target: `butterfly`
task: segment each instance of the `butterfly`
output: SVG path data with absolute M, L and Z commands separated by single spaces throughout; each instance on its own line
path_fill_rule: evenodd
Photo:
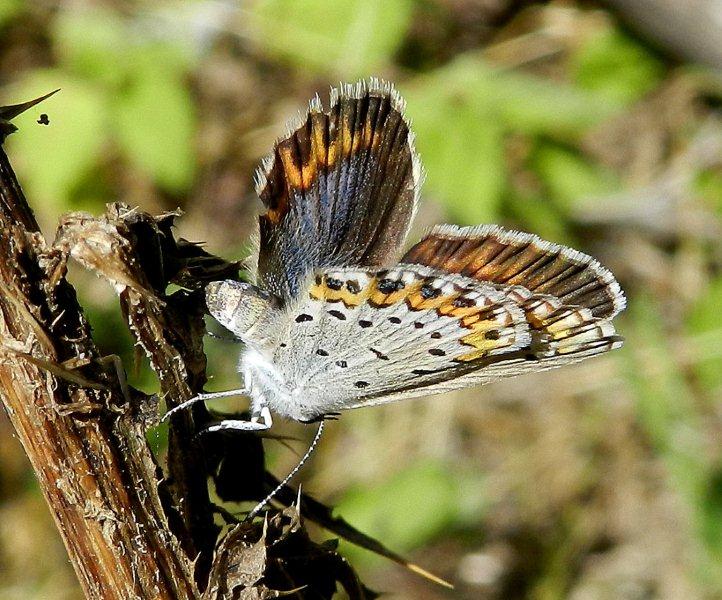
M 330 108 L 325 112 L 317 95 L 310 103 L 307 113 L 288 129 L 256 172 L 256 190 L 267 211 L 259 217 L 259 240 L 253 283 L 224 281 L 208 284 L 205 297 L 210 314 L 244 343 L 238 368 L 243 377 L 244 389 L 199 396 L 189 402 L 225 395 L 247 394 L 251 399 L 252 420 L 222 420 L 209 429 L 257 430 L 270 428 L 273 414 L 299 421 L 321 423 L 314 447 L 325 418 L 341 411 L 445 392 L 574 363 L 622 346 L 611 320 L 625 307 L 625 296 L 611 272 L 587 254 L 527 234 L 491 225 L 469 227 L 437 225 L 399 259 L 417 206 L 423 173 L 402 99 L 391 84 L 374 79 L 331 89 Z

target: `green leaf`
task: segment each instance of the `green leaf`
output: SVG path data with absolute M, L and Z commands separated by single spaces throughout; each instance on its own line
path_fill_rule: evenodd
M 612 173 L 586 161 L 580 155 L 565 148 L 550 144 L 543 144 L 537 150 L 532 159 L 533 167 L 543 181 L 550 195 L 550 199 L 554 202 L 557 207 L 565 211 L 582 209 L 586 203 L 594 202 L 597 197 L 612 193 L 620 188 L 620 184 Z
M 543 135 L 562 140 L 576 140 L 591 127 L 607 119 L 620 109 L 620 105 L 574 86 L 537 77 L 523 73 L 495 68 L 491 66 L 477 54 L 470 53 L 461 56 L 448 65 L 435 71 L 423 81 L 423 85 L 435 88 L 450 96 L 473 98 L 474 102 L 482 103 L 495 110 L 509 130 L 538 135 Z
M 714 554 L 717 560 L 722 559 L 722 470 L 718 469 L 712 472 L 706 484 L 701 502 L 700 519 L 701 533 L 704 540 L 708 547 Z
M 131 28 L 118 12 L 96 6 L 91 9 L 67 11 L 61 11 L 53 22 L 53 37 L 55 49 L 62 65 L 68 70 L 87 79 L 108 84 L 111 89 L 124 85 L 126 81 L 154 64 L 162 67 L 168 75 L 184 75 L 195 61 L 195 49 L 190 39 L 177 36 L 166 35 L 160 43 L 155 33 Z
M 3 0 L 0 4 L 0 27 L 20 13 L 23 7 L 23 3 L 22 0 Z
M 613 103 L 628 104 L 640 98 L 658 85 L 664 75 L 664 66 L 640 44 L 618 30 L 610 28 L 590 37 L 573 58 L 571 68 L 574 80 L 583 88 L 594 92 L 597 96 L 606 98 Z
M 135 35 L 131 41 L 129 27 L 117 12 L 96 7 L 88 10 L 62 12 L 55 24 L 56 47 L 61 60 L 70 71 L 98 84 L 113 101 L 113 119 L 110 123 L 119 146 L 131 163 L 150 176 L 161 186 L 172 192 L 187 190 L 193 178 L 195 161 L 193 149 L 195 119 L 193 103 L 185 85 L 185 78 L 194 58 L 190 45 L 181 39 L 161 43 L 147 36 Z
M 178 64 L 164 60 L 171 56 L 163 51 L 154 54 L 147 47 L 143 53 L 145 64 L 136 62 L 134 76 L 117 98 L 114 105 L 114 131 L 120 147 L 131 162 L 154 179 L 159 185 L 174 193 L 182 192 L 188 188 L 193 180 L 195 167 L 194 140 L 196 129 L 196 117 L 193 102 L 183 80 L 177 73 Z
M 522 229 L 533 232 L 544 239 L 567 245 L 573 245 L 573 241 L 570 237 L 565 223 L 555 206 L 545 198 L 534 195 L 526 195 L 514 193 L 508 197 L 507 207 L 512 217 L 518 222 L 522 224 Z
M 56 88 L 61 88 L 60 92 L 13 121 L 21 130 L 8 139 L 8 149 L 27 194 L 39 213 L 49 215 L 53 221 L 71 205 L 71 197 L 73 189 L 85 174 L 97 164 L 106 140 L 107 107 L 103 95 L 95 87 L 59 71 L 37 71 L 13 90 L 13 100 L 21 100 L 36 97 Z M 45 126 L 35 123 L 41 113 L 49 114 L 50 125 Z
M 718 348 L 722 347 L 722 325 L 720 321 L 720 307 L 722 307 L 722 277 L 718 277 L 712 281 L 705 293 L 698 299 L 687 320 L 687 328 L 693 340 L 692 346 L 699 349 L 700 358 L 694 365 L 694 371 L 702 384 L 709 392 L 722 391 L 722 356 L 719 355 Z M 707 353 L 703 351 L 707 346 L 711 350 Z
M 342 73 L 344 80 L 370 74 L 382 68 L 397 50 L 409 25 L 413 8 L 413 0 L 335 0 L 331 2 L 324 0 L 260 0 L 253 5 L 248 22 L 248 31 L 267 52 L 311 71 Z
M 722 170 L 714 170 L 710 169 L 699 172 L 694 183 L 695 192 L 700 195 L 702 199 L 711 209 L 716 211 L 720 215 L 722 215 Z
M 409 95 L 409 116 L 413 119 L 417 145 L 427 172 L 426 193 L 438 199 L 447 209 L 451 218 L 459 224 L 476 224 L 495 221 L 498 217 L 502 195 L 506 187 L 506 174 L 504 154 L 504 132 L 497 114 L 484 103 L 475 102 L 473 98 L 456 98 L 425 88 Z
M 445 527 L 454 522 L 459 510 L 458 501 L 458 481 L 446 466 L 425 460 L 397 474 L 391 480 L 376 486 L 370 486 L 349 491 L 336 508 L 336 514 L 340 515 L 355 527 L 380 540 L 392 549 L 408 550 L 423 544 L 443 531 Z
M 128 31 L 118 12 L 97 6 L 92 9 L 80 10 L 60 11 L 53 22 L 53 37 L 55 50 L 62 65 L 75 74 L 88 80 L 99 81 L 119 86 L 132 64 L 125 59 L 128 46 Z

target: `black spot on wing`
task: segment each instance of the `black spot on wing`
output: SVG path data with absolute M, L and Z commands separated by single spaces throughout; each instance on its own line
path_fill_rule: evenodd
M 390 294 L 400 290 L 404 288 L 405 286 L 404 282 L 400 280 L 394 280 L 386 278 L 379 281 L 377 285 L 377 289 L 384 294 Z
M 468 308 L 476 305 L 474 299 L 464 297 L 459 297 L 453 300 L 453 306 L 457 308 Z
M 340 320 L 346 320 L 346 315 L 342 312 L 338 310 L 333 309 L 328 311 L 328 314 Z
M 375 348 L 369 348 L 371 352 L 375 354 L 377 358 L 378 358 L 382 360 L 389 360 L 389 357 Z
M 421 296 L 425 299 L 432 299 L 437 297 L 441 294 L 441 290 L 432 286 L 429 284 L 425 284 L 421 287 L 420 292 Z
M 299 323 L 308 322 L 313 320 L 312 316 L 308 314 L 303 313 L 301 314 L 300 314 L 296 317 L 295 322 Z

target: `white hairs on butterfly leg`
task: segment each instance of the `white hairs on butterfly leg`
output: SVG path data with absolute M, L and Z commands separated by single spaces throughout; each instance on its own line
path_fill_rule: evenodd
M 254 415 L 250 420 L 225 419 L 210 425 L 200 430 L 200 434 L 219 431 L 258 431 L 267 430 L 272 427 L 273 421 L 270 410 L 267 406 L 263 406 L 259 413 Z
M 202 393 L 183 402 L 182 403 L 166 412 L 161 419 L 161 423 L 169 419 L 174 414 L 189 407 L 195 403 L 211 399 L 226 397 L 240 396 L 248 393 L 248 391 L 244 389 L 237 389 L 235 390 L 231 390 L 220 392 Z
M 322 434 L 324 426 L 324 420 L 320 420 L 318 428 L 314 438 L 311 443 L 308 449 L 297 465 L 292 470 L 266 497 L 253 508 L 245 518 L 243 522 L 249 522 L 259 514 L 263 509 L 275 496 L 298 472 L 309 458 L 317 446 Z M 298 499 L 300 510 L 300 487 Z

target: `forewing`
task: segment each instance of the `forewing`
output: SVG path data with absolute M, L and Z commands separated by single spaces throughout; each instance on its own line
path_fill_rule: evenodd
M 418 196 L 421 176 L 420 163 L 414 149 L 409 127 L 403 116 L 404 102 L 390 84 L 373 80 L 332 90 L 330 111 L 324 112 L 317 97 L 313 100 L 305 117 L 279 141 L 257 172 L 257 191 L 268 211 L 259 220 L 260 240 L 257 273 L 259 285 L 287 302 L 296 297 L 309 272 L 321 267 L 368 266 L 379 267 L 394 263 L 407 234 Z
M 292 382 L 305 403 L 317 403 L 310 409 L 318 414 L 359 406 L 374 400 L 391 399 L 397 392 L 409 389 L 418 390 L 416 396 L 428 393 L 424 388 L 441 380 L 453 379 L 474 370 L 480 360 L 498 357 L 529 347 L 531 338 L 523 310 L 493 287 L 456 275 L 442 275 L 428 268 L 401 266 L 388 271 L 337 270 L 318 272 L 306 296 L 290 307 L 289 321 L 291 325 L 285 345 L 277 349 L 273 361 L 285 381 Z
M 610 272 L 586 255 L 525 235 L 489 227 L 462 229 L 442 226 L 424 239 L 404 257 L 424 264 L 401 264 L 389 271 L 341 270 L 319 271 L 306 296 L 293 307 L 295 324 L 288 336 L 293 342 L 275 362 L 285 365 L 287 380 L 302 381 L 309 398 L 321 398 L 319 412 L 370 405 L 483 384 L 497 379 L 567 365 L 622 345 L 610 319 L 624 307 L 624 296 Z

